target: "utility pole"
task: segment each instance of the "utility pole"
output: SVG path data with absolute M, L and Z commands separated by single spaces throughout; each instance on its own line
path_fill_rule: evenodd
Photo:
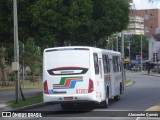
M 124 35 L 123 30 L 121 33 L 122 37 L 121 46 L 122 57 L 124 60 Z
M 130 48 L 131 44 L 130 46 L 131 42 L 130 40 L 126 42 L 128 42 L 128 44 L 129 56 L 129 60 L 131 57 L 131 52 Z
M 13 8 L 14 22 L 14 62 L 12 64 L 12 68 L 14 72 L 15 70 L 15 82 L 16 80 L 15 91 L 16 103 L 20 102 L 19 101 L 19 50 L 18 35 L 18 29 L 17 14 L 17 0 L 13 0 Z
M 141 36 L 141 73 L 143 70 L 143 62 L 142 64 L 143 60 L 142 62 L 143 58 L 143 54 L 142 49 L 143 51 L 142 44 L 142 33 Z
M 116 40 L 117 46 L 116 44 L 117 50 L 118 52 L 118 32 L 116 32 Z

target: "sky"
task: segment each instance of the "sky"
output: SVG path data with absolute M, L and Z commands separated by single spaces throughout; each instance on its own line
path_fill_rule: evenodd
M 139 9 L 137 10 L 144 9 L 158 9 L 156 8 L 160 9 L 160 0 L 133 0 L 132 8 L 135 9 Z

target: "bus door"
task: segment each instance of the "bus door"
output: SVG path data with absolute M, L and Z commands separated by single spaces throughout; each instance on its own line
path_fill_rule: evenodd
M 102 85 L 101 87 L 102 83 L 102 57 L 96 53 L 92 54 L 94 55 L 94 61 L 95 75 L 95 81 L 96 93 L 96 97 L 99 102 L 101 101 L 102 93 L 101 89 Z

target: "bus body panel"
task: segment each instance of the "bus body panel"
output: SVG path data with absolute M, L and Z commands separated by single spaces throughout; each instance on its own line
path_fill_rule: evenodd
M 100 103 L 106 100 L 106 94 L 110 93 L 109 94 L 109 98 L 111 98 L 117 95 L 120 95 L 120 84 L 122 81 L 122 73 L 118 67 L 119 71 L 114 72 L 116 71 L 112 70 L 114 69 L 113 56 L 119 56 L 115 59 L 121 59 L 121 54 L 118 52 L 116 52 L 108 50 L 98 49 L 100 48 L 86 47 L 75 46 L 71 47 L 65 47 L 49 48 L 44 50 L 43 57 L 43 82 L 44 86 L 43 93 L 43 98 L 44 102 L 54 102 L 58 103 L 65 102 L 83 102 L 85 101 L 96 102 Z M 109 65 L 109 72 L 104 72 L 105 70 L 105 66 L 103 58 L 103 54 L 107 56 L 109 61 L 108 61 L 107 65 Z M 121 62 L 120 60 L 118 61 Z M 119 64 L 118 62 L 117 65 Z
M 89 49 L 87 50 L 83 49 L 78 50 L 72 49 L 68 48 L 70 49 L 50 50 L 44 52 L 44 71 L 43 80 L 47 81 L 48 87 L 48 94 L 44 96 L 50 98 L 51 97 L 52 98 L 50 101 L 59 101 L 56 99 L 52 99 L 54 98 L 56 98 L 56 96 L 68 96 L 74 97 L 78 95 L 87 94 L 88 94 L 89 79 L 91 79 L 90 76 L 91 76 L 90 73 L 90 53 Z M 48 102 L 49 100 L 45 99 L 43 100 Z M 62 97 L 62 101 L 64 101 L 64 97 Z M 86 96 L 86 100 L 88 100 L 87 98 Z M 93 99 L 95 98 L 93 97 L 92 97 Z

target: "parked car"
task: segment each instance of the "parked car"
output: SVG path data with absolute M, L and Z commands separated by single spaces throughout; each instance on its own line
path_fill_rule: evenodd
M 138 66 L 134 66 L 130 69 L 133 71 L 139 71 L 139 67 Z

